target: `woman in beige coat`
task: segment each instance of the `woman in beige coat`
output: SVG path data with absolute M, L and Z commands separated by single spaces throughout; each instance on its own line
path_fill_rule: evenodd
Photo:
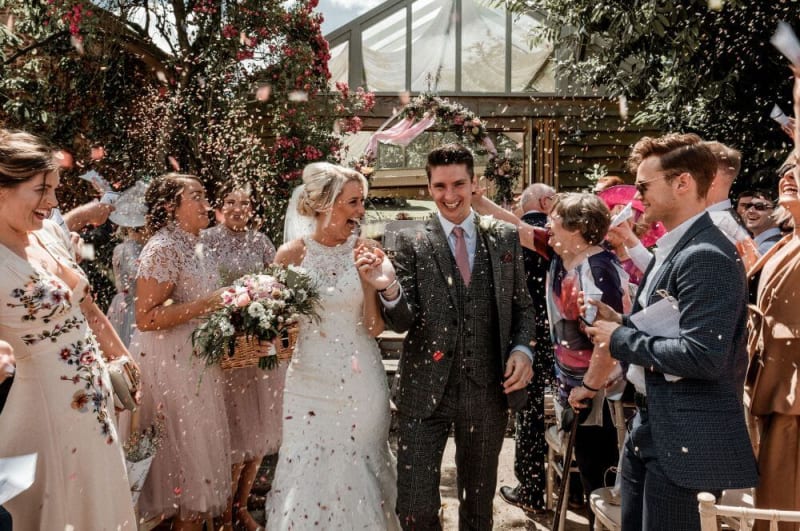
M 793 217 L 795 228 L 760 259 L 749 273 L 752 282 L 757 282 L 757 302 L 751 313 L 750 352 L 752 357 L 748 377 L 749 412 L 758 420 L 758 457 L 760 480 L 756 492 L 756 506 L 762 508 L 800 510 L 800 395 L 800 285 L 800 195 L 798 191 L 800 179 L 800 168 L 792 163 L 783 173 L 778 186 L 779 202 Z M 800 80 L 795 73 L 795 113 L 800 113 Z M 799 530 L 800 524 L 782 523 L 780 531 Z M 800 143 L 800 125 L 795 132 L 795 141 Z M 791 160 L 796 163 L 797 148 Z M 768 522 L 760 522 L 766 530 Z

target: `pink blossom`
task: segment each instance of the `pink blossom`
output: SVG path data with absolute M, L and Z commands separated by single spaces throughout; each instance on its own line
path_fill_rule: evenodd
M 249 293 L 245 290 L 237 294 L 234 302 L 237 307 L 241 308 L 246 306 L 251 303 L 251 298 Z

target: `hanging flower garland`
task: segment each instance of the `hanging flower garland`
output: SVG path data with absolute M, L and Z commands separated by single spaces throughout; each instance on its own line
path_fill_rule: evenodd
M 377 141 L 397 145 L 407 145 L 428 128 L 435 125 L 438 129 L 455 132 L 464 144 L 483 145 L 490 153 L 490 157 L 496 156 L 496 149 L 488 134 L 485 123 L 475 113 L 456 102 L 425 92 L 412 99 L 394 118 L 398 118 L 399 122 L 389 130 L 377 132 L 363 154 L 351 163 L 353 168 L 370 178 L 374 172 L 374 164 L 377 157 Z M 420 127 L 422 121 L 428 122 Z
M 515 185 L 522 173 L 522 164 L 520 160 L 511 156 L 511 150 L 508 148 L 502 156 L 490 157 L 486 165 L 484 172 L 484 177 L 489 180 L 495 183 L 495 189 L 494 200 L 501 204 L 510 204 L 513 200 L 513 190 Z

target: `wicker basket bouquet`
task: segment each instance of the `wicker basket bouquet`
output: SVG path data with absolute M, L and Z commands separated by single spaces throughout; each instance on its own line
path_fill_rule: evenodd
M 268 267 L 264 272 L 245 276 L 235 281 L 230 289 L 223 293 L 223 307 L 210 315 L 193 333 L 192 340 L 196 355 L 204 359 L 207 366 L 218 364 L 224 369 L 241 368 L 257 365 L 263 369 L 271 369 L 277 366 L 280 360 L 290 360 L 297 337 L 299 316 L 307 316 L 316 320 L 318 316 L 319 292 L 312 279 L 304 269 L 293 266 L 285 267 L 274 265 Z

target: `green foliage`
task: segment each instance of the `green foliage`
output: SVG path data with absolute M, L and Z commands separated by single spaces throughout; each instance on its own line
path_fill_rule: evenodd
M 255 0 L 94 0 L 0 0 L 0 9 L 14 17 L 0 32 L 0 124 L 39 133 L 74 155 L 76 165 L 64 173 L 64 182 L 75 183 L 70 178 L 93 167 L 119 188 L 173 169 L 200 175 L 212 193 L 227 180 L 250 184 L 263 201 L 258 204 L 268 232 L 277 239 L 286 201 L 306 164 L 318 160 L 338 161 L 341 143 L 333 128 L 336 121 L 356 107 L 367 108 L 363 91 L 351 94 L 327 93 L 329 46 L 320 33 L 320 16 L 313 11 L 317 0 L 284 3 Z M 103 145 L 106 157 L 92 161 L 91 146 Z M 88 188 L 79 187 L 74 202 L 84 200 Z
M 654 125 L 666 131 L 695 131 L 705 137 L 729 143 L 743 150 L 747 169 L 753 170 L 788 151 L 790 141 L 768 117 L 775 102 L 787 110 L 791 108 L 791 84 L 786 60 L 768 42 L 780 19 L 798 27 L 798 1 L 765 2 L 746 0 L 725 0 L 719 10 L 708 7 L 720 3 L 707 0 L 510 0 L 514 11 L 534 11 L 546 14 L 543 33 L 534 37 L 556 41 L 559 75 L 571 83 L 569 91 L 583 90 L 613 98 L 623 96 L 643 103 L 634 117 L 634 123 Z

